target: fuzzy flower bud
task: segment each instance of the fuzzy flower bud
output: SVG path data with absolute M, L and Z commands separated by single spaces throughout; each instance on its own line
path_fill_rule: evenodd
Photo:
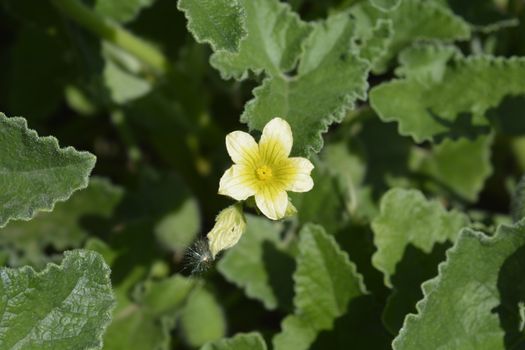
M 221 211 L 217 216 L 215 220 L 215 224 L 213 228 L 207 235 L 210 250 L 213 258 L 221 251 L 230 248 L 236 244 L 246 229 L 246 221 L 241 204 L 235 204 Z

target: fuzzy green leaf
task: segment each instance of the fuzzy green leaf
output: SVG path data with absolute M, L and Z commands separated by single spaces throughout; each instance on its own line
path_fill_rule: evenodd
M 218 340 L 218 341 L 208 343 L 201 348 L 201 350 L 266 350 L 267 348 L 265 341 L 259 333 L 251 332 L 253 333 L 238 334 L 231 338 Z
M 101 336 L 111 318 L 111 309 L 114 303 L 109 276 L 110 270 L 100 255 L 94 252 L 81 250 L 66 252 L 61 266 L 51 265 L 39 273 L 28 267 L 18 269 L 0 268 L 0 348 L 5 349 L 65 350 L 74 349 L 101 349 L 102 345 Z
M 361 275 L 356 272 L 355 265 L 349 261 L 347 254 L 342 251 L 332 237 L 326 234 L 322 227 L 313 225 L 307 225 L 300 231 L 299 254 L 297 258 L 297 269 L 294 274 L 295 288 L 295 295 L 294 302 L 296 309 L 295 314 L 286 317 L 282 323 L 282 331 L 273 338 L 274 349 L 282 350 L 308 349 L 315 339 L 320 331 L 331 329 L 335 319 L 345 313 L 350 300 L 365 293 Z
M 489 136 L 482 136 L 473 141 L 465 139 L 461 139 L 457 141 L 447 140 L 440 144 L 434 146 L 430 153 L 423 151 L 417 165 L 413 166 L 413 169 L 430 176 L 462 198 L 472 202 L 476 201 L 483 187 L 485 180 L 492 174 L 491 155 L 491 149 L 493 137 Z
M 466 22 L 446 8 L 428 1 L 420 0 L 402 0 L 400 4 L 388 11 L 384 11 L 367 2 L 362 2 L 354 7 L 349 11 L 357 18 L 359 38 L 369 36 L 374 29 L 374 24 L 381 20 L 386 21 L 391 21 L 393 33 L 387 49 L 382 57 L 376 59 L 373 70 L 377 73 L 382 73 L 388 68 L 388 64 L 402 49 L 419 40 L 436 40 L 447 41 L 464 40 L 470 38 L 470 27 Z M 387 0 L 375 0 L 383 2 Z
M 92 178 L 87 188 L 73 194 L 67 202 L 57 204 L 52 212 L 46 213 L 40 213 L 32 220 L 28 222 L 13 222 L 0 231 L 0 247 L 10 252 L 9 266 L 19 266 L 23 264 L 28 264 L 39 267 L 44 265 L 49 260 L 44 251 L 50 246 L 59 251 L 71 248 L 80 248 L 89 234 L 102 234 L 110 231 L 109 222 L 113 213 L 123 196 L 123 190 L 100 178 Z M 23 251 L 25 255 L 19 256 L 18 251 Z
M 234 78 L 240 80 L 247 78 L 249 70 L 258 73 L 264 71 L 271 76 L 277 76 L 292 69 L 300 55 L 302 43 L 311 31 L 311 26 L 300 20 L 299 16 L 292 11 L 288 5 L 276 0 L 239 0 L 245 14 L 247 35 L 241 41 L 238 52 L 217 51 L 211 58 L 211 64 L 220 71 L 224 79 Z M 221 29 L 227 32 L 228 29 Z
M 274 309 L 279 305 L 286 304 L 286 299 L 291 299 L 292 289 L 291 275 L 294 267 L 293 259 L 278 247 L 281 225 L 273 223 L 263 218 L 247 215 L 247 229 L 238 244 L 226 252 L 219 262 L 217 268 L 226 279 L 245 289 L 247 296 L 261 301 L 267 309 Z
M 0 112 L 0 148 L 2 152 L 0 156 L 0 227 L 4 227 L 10 220 L 30 220 L 39 211 L 51 211 L 57 201 L 66 201 L 74 191 L 86 187 L 88 183 L 88 177 L 95 164 L 96 157 L 87 152 L 79 152 L 71 147 L 63 149 L 59 148 L 57 139 L 53 137 L 39 137 L 34 130 L 28 129 L 26 120 L 22 118 L 8 118 Z
M 482 117 L 489 108 L 497 106 L 506 95 L 515 95 L 525 93 L 525 59 L 519 58 L 497 58 L 489 56 L 475 56 L 466 58 L 460 57 L 448 62 L 439 80 L 430 81 L 419 79 L 413 76 L 384 83 L 372 89 L 370 95 L 371 104 L 383 121 L 387 122 L 396 121 L 399 125 L 399 132 L 403 135 L 411 136 L 416 142 L 451 137 L 456 138 L 465 133 L 481 134 L 486 133 L 486 120 Z
M 344 13 L 330 17 L 326 22 L 316 24 L 313 31 L 304 45 L 304 53 L 298 67 L 297 75 L 293 77 L 275 76 L 264 81 L 263 85 L 254 90 L 255 99 L 248 103 L 240 121 L 247 122 L 250 128 L 261 130 L 274 116 L 280 116 L 290 123 L 294 136 L 293 154 L 304 155 L 321 150 L 323 143 L 321 134 L 327 130 L 330 124 L 341 121 L 347 110 L 353 108 L 355 101 L 359 98 L 365 100 L 367 85 L 368 63 L 356 56 L 353 52 L 351 43 L 355 27 L 348 14 Z
M 188 23 L 188 29 L 199 43 L 209 43 L 212 47 L 214 51 L 223 50 L 234 52 L 238 51 L 241 39 L 246 36 L 245 20 L 245 13 L 238 0 L 180 0 L 178 4 L 178 8 L 185 13 Z
M 374 231 L 374 242 L 378 251 L 373 255 L 372 260 L 374 266 L 384 273 L 386 284 L 391 287 L 390 279 L 396 270 L 396 265 L 402 258 L 407 246 L 411 244 L 427 253 L 431 252 L 435 243 L 442 243 L 447 240 L 454 241 L 461 228 L 469 224 L 468 218 L 462 213 L 455 211 L 447 212 L 437 201 L 428 201 L 418 190 L 407 190 L 396 188 L 386 193 L 381 200 L 380 213 L 372 222 L 372 227 Z
M 493 237 L 488 237 L 482 233 L 467 229 L 462 231 L 455 246 L 447 252 L 447 261 L 439 266 L 439 275 L 422 286 L 425 297 L 417 305 L 418 313 L 407 317 L 399 335 L 392 345 L 396 350 L 425 349 L 461 349 L 492 350 L 519 348 L 514 346 L 523 336 L 520 326 L 520 305 L 525 299 L 525 284 L 516 276 L 522 276 L 525 272 L 524 248 L 525 244 L 525 226 L 521 223 L 514 226 L 501 226 Z

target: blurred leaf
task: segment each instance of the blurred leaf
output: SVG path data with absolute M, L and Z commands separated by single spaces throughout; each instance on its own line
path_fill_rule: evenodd
M 372 4 L 380 9 L 385 10 L 389 10 L 398 6 L 401 2 L 401 0 L 371 0 L 371 2 Z
M 455 57 L 460 57 L 460 52 L 455 46 L 433 43 L 431 44 L 427 43 L 421 44 L 417 43 L 400 52 L 399 57 L 400 66 L 395 71 L 396 75 L 401 77 L 418 80 L 423 84 L 437 82 L 441 81 L 446 70 L 448 61 Z
M 151 83 L 140 77 L 127 71 L 116 63 L 108 59 L 106 61 L 103 73 L 105 85 L 109 90 L 112 100 L 118 104 L 122 104 L 143 96 L 150 92 L 152 88 Z
M 332 235 L 336 234 L 339 229 L 344 226 L 348 218 L 344 197 L 337 181 L 337 179 L 333 174 L 329 165 L 318 160 L 314 162 L 315 166 L 312 175 L 315 184 L 312 190 L 306 193 L 299 194 L 291 193 L 291 199 L 298 212 L 297 216 L 301 225 L 311 223 L 321 225 L 328 233 Z
M 180 329 L 186 342 L 193 347 L 199 347 L 210 341 L 215 341 L 225 336 L 226 332 L 226 321 L 221 307 L 215 297 L 210 292 L 203 288 L 199 288 L 194 290 L 189 296 L 187 301 L 181 312 L 180 321 Z
M 411 244 L 427 253 L 431 252 L 435 243 L 442 243 L 448 240 L 455 241 L 460 229 L 468 225 L 469 221 L 467 216 L 457 211 L 447 212 L 438 201 L 427 201 L 424 196 L 418 190 L 407 190 L 396 188 L 386 193 L 381 200 L 380 213 L 371 224 L 374 231 L 374 242 L 378 251 L 373 255 L 372 260 L 374 266 L 384 273 L 386 285 L 392 287 L 390 278 L 396 270 L 396 265 L 402 258 L 407 246 Z
M 2 151 L 0 158 L 1 171 L 0 176 L 0 202 L 2 206 L 0 210 L 0 227 L 4 227 L 10 220 L 29 220 L 35 216 L 38 211 L 51 211 L 57 201 L 66 201 L 74 191 L 86 187 L 88 183 L 88 177 L 95 164 L 96 157 L 87 152 L 79 152 L 71 147 L 60 149 L 56 137 L 39 137 L 34 130 L 28 129 L 26 120 L 22 118 L 8 118 L 0 112 L 0 147 Z
M 8 250 L 11 254 L 9 262 L 9 266 L 19 266 L 23 264 L 29 264 L 35 267 L 41 267 L 50 259 L 46 255 L 46 250 L 50 245 L 58 251 L 62 251 L 66 249 L 81 247 L 86 238 L 90 234 L 104 234 L 110 230 L 109 223 L 113 212 L 123 196 L 123 190 L 119 187 L 112 185 L 108 180 L 100 178 L 92 178 L 87 188 L 73 194 L 66 203 L 57 203 L 52 212 L 48 213 L 40 213 L 32 220 L 28 222 L 13 222 L 0 231 L 0 246 Z
M 525 217 L 525 176 L 522 176 L 515 189 L 512 197 L 511 208 L 511 213 L 513 222 L 518 222 Z
M 461 139 L 457 141 L 447 140 L 440 144 L 434 146 L 430 152 L 423 152 L 421 158 L 413 168 L 417 171 L 430 176 L 444 186 L 468 201 L 474 202 L 483 188 L 484 183 L 493 171 L 491 163 L 491 148 L 493 141 L 493 137 L 489 136 L 482 136 L 473 141 L 465 139 Z
M 512 226 L 501 226 L 495 236 L 487 237 L 482 233 L 466 229 L 462 231 L 455 246 L 447 252 L 447 261 L 439 266 L 439 275 L 422 286 L 425 297 L 417 305 L 418 315 L 409 315 L 405 320 L 404 326 L 393 344 L 395 350 L 424 348 L 493 350 L 513 348 L 523 335 L 520 325 L 520 305 L 525 299 L 525 284 L 515 276 L 523 275 L 525 263 L 524 257 L 525 231 L 523 224 Z
M 525 135 L 525 123 L 522 122 L 525 116 L 525 95 L 519 95 L 517 96 L 507 95 L 497 107 L 492 108 L 487 111 L 486 115 L 489 120 L 496 131 L 504 135 L 517 136 Z
M 231 338 L 218 340 L 213 342 L 208 343 L 201 348 L 201 350 L 266 350 L 267 348 L 266 344 L 262 336 L 258 333 L 253 332 L 253 333 L 238 334 Z
M 151 5 L 157 0 L 95 0 L 95 10 L 102 15 L 110 18 L 119 22 L 128 22 L 136 18 L 142 9 Z
M 293 296 L 292 283 L 291 277 L 294 266 L 293 258 L 279 247 L 279 237 L 282 226 L 262 218 L 247 214 L 247 229 L 238 244 L 226 252 L 219 262 L 217 267 L 220 273 L 229 281 L 244 289 L 247 296 L 261 301 L 267 309 L 273 310 L 279 306 L 286 309 Z
M 212 47 L 214 51 L 224 50 L 232 52 L 238 51 L 241 40 L 246 36 L 246 21 L 244 9 L 240 5 L 238 0 L 205 0 L 201 1 L 189 0 L 179 0 L 178 4 L 178 8 L 185 13 L 188 23 L 188 29 L 199 43 L 209 43 Z
M 294 134 L 293 154 L 307 155 L 313 152 L 319 152 L 323 144 L 321 134 L 334 122 L 341 122 L 347 110 L 353 108 L 357 99 L 365 99 L 367 83 L 368 64 L 352 52 L 351 43 L 355 28 L 354 22 L 349 20 L 349 15 L 344 13 L 328 18 L 325 22 L 316 24 L 313 31 L 305 43 L 302 57 L 295 76 L 291 78 L 278 75 L 265 80 L 262 85 L 253 91 L 255 98 L 246 105 L 240 121 L 247 122 L 251 129 L 261 130 L 272 117 L 281 116 L 289 122 Z M 331 81 L 327 86 L 326 81 Z
M 440 80 L 423 82 L 419 79 L 412 77 L 387 82 L 373 88 L 370 93 L 371 104 L 383 121 L 387 122 L 394 121 L 398 122 L 400 134 L 410 136 L 417 142 L 431 140 L 437 136 L 441 138 L 451 135 L 455 139 L 454 128 L 458 117 L 465 116 L 473 119 L 467 127 L 467 132 L 474 128 L 482 128 L 481 133 L 487 133 L 483 126 L 487 124 L 482 115 L 490 108 L 497 106 L 506 95 L 525 93 L 525 85 L 521 83 L 525 78 L 525 61 L 519 58 L 497 58 L 489 56 L 474 56 L 465 58 L 457 58 L 449 62 Z
M 311 31 L 311 26 L 301 21 L 298 15 L 291 11 L 290 6 L 277 0 L 238 0 L 243 10 L 246 22 L 245 23 L 247 34 L 240 43 L 239 52 L 216 51 L 210 59 L 212 66 L 219 70 L 224 79 L 234 78 L 238 80 L 247 79 L 249 69 L 259 75 L 263 70 L 267 74 L 273 76 L 279 76 L 281 72 L 286 72 L 292 69 L 300 56 L 302 43 Z M 231 28 L 220 28 L 224 32 L 228 32 Z
M 351 8 L 350 13 L 357 19 L 357 29 L 358 37 L 365 37 L 370 36 L 370 32 L 374 30 L 376 23 L 380 20 L 391 21 L 393 36 L 385 53 L 380 59 L 376 59 L 373 69 L 374 73 L 383 73 L 387 70 L 389 62 L 404 48 L 419 40 L 440 40 L 445 42 L 459 40 L 464 40 L 470 38 L 470 26 L 459 17 L 454 15 L 450 10 L 429 1 L 419 0 L 402 0 L 399 5 L 388 11 L 379 10 L 369 2 L 362 2 Z M 374 0 L 384 2 L 389 0 Z
M 68 349 L 102 349 L 101 337 L 111 318 L 110 311 L 114 303 L 109 277 L 110 271 L 108 267 L 97 253 L 79 250 L 66 252 L 60 266 L 49 264 L 46 269 L 38 273 L 28 267 L 17 269 L 0 268 L 0 321 L 2 325 L 0 333 L 0 347 L 4 349 L 51 349 L 55 350 Z
M 350 300 L 364 294 L 364 286 L 362 282 L 362 278 L 356 271 L 355 265 L 349 261 L 348 256 L 339 247 L 333 238 L 325 233 L 321 226 L 307 225 L 300 231 L 299 253 L 297 257 L 297 269 L 294 276 L 296 294 L 294 300 L 296 310 L 295 314 L 286 317 L 282 323 L 282 331 L 273 338 L 274 349 L 280 350 L 308 349 L 322 330 L 332 329 L 334 320 L 345 313 Z
M 118 350 L 122 349 L 137 350 L 149 349 L 153 350 L 170 349 L 171 339 L 170 333 L 175 326 L 175 321 L 182 306 L 194 286 L 194 282 L 182 276 L 176 275 L 169 278 L 157 281 L 146 281 L 144 287 L 144 291 L 138 296 L 130 301 L 119 300 L 120 306 L 115 310 L 112 322 L 104 338 L 104 349 L 111 350 Z
M 192 197 L 186 197 L 177 209 L 166 215 L 159 221 L 155 227 L 155 234 L 158 240 L 162 243 L 164 247 L 176 252 L 181 253 L 193 242 L 200 230 L 200 214 L 197 201 Z

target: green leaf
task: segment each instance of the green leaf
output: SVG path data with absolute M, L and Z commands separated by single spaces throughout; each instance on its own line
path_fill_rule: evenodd
M 104 350 L 118 350 L 122 349 L 137 350 L 149 349 L 156 350 L 161 349 L 166 350 L 170 349 L 171 338 L 170 334 L 175 325 L 176 319 L 183 305 L 195 284 L 192 280 L 178 275 L 158 281 L 146 281 L 140 294 L 136 293 L 135 298 L 129 300 L 121 294 L 118 298 L 118 306 L 114 313 L 113 319 L 104 338 Z
M 94 8 L 95 8 L 96 12 L 115 20 L 119 22 L 128 22 L 136 18 L 140 11 L 144 8 L 152 5 L 155 0 L 96 0 Z
M 186 303 L 181 312 L 180 321 L 180 328 L 186 343 L 193 347 L 199 347 L 210 341 L 215 341 L 225 336 L 226 332 L 226 321 L 221 307 L 213 294 L 203 288 L 200 288 L 195 290 L 190 294 Z
M 458 40 L 464 40 L 470 38 L 470 26 L 459 17 L 454 15 L 450 10 L 432 2 L 420 0 L 402 0 L 399 5 L 388 11 L 381 10 L 368 2 L 363 2 L 351 8 L 350 12 L 356 17 L 359 37 L 369 36 L 374 29 L 374 24 L 380 20 L 392 22 L 393 36 L 385 53 L 381 58 L 376 59 L 373 70 L 376 73 L 382 73 L 387 70 L 389 62 L 404 48 L 417 41 L 424 40 L 438 40 L 447 42 Z M 387 0 L 375 0 L 383 2 L 392 2 Z
M 110 270 L 101 257 L 95 252 L 78 250 L 65 253 L 63 263 L 59 266 L 51 264 L 44 270 L 38 273 L 28 267 L 17 269 L 4 268 L 0 270 L 0 343 L 2 349 L 36 349 L 40 350 L 83 349 L 101 349 L 102 345 L 101 337 L 111 318 L 110 313 L 114 303 L 109 276 Z
M 410 136 L 417 142 L 430 141 L 437 137 L 438 140 L 449 136 L 456 138 L 462 135 L 461 128 L 458 135 L 455 128 L 462 127 L 462 123 L 468 123 L 466 131 L 476 134 L 486 133 L 486 120 L 482 117 L 489 108 L 497 106 L 506 95 L 515 95 L 525 93 L 525 85 L 521 83 L 525 78 L 525 59 L 517 58 L 497 58 L 490 56 L 475 56 L 471 57 L 460 57 L 449 61 L 442 74 L 441 79 L 433 81 L 423 81 L 415 76 L 394 80 L 375 87 L 370 91 L 370 103 L 383 121 L 388 122 L 394 121 L 398 123 L 400 134 Z
M 291 193 L 290 196 L 294 205 L 297 209 L 297 214 L 300 224 L 311 223 L 321 225 L 330 234 L 334 235 L 345 225 L 348 220 L 348 216 L 345 199 L 339 186 L 337 179 L 329 165 L 317 159 L 314 163 L 315 167 L 311 174 L 315 184 L 312 190 L 306 193 Z M 346 175 L 348 175 L 349 168 L 348 167 Z
M 183 11 L 188 21 L 188 29 L 199 43 L 209 43 L 212 47 L 214 51 L 224 50 L 234 52 L 239 51 L 240 42 L 246 35 L 245 20 L 246 22 L 245 13 L 238 0 L 206 0 L 202 1 L 188 0 L 180 0 L 178 4 L 179 10 Z
M 259 333 L 251 332 L 253 333 L 240 333 L 231 338 L 218 340 L 213 342 L 208 343 L 201 348 L 201 350 L 266 350 L 267 348 L 265 341 Z
M 373 5 L 382 10 L 389 10 L 398 6 L 401 2 L 401 0 L 371 0 L 372 5 Z
M 74 191 L 86 187 L 88 183 L 88 177 L 95 164 L 96 157 L 88 152 L 79 152 L 71 147 L 63 149 L 59 148 L 57 139 L 53 137 L 39 137 L 35 131 L 28 129 L 26 120 L 22 118 L 8 118 L 0 112 L 0 147 L 3 151 L 0 157 L 0 202 L 2 206 L 0 210 L 0 227 L 4 227 L 10 220 L 30 220 L 39 211 L 51 211 L 57 201 L 66 201 Z
M 323 143 L 321 134 L 327 130 L 329 125 L 342 120 L 347 110 L 351 109 L 357 99 L 365 99 L 367 86 L 368 63 L 358 57 L 353 52 L 351 43 L 355 27 L 348 14 L 344 13 L 327 18 L 326 22 L 316 24 L 313 31 L 304 45 L 304 51 L 295 77 L 286 77 L 281 75 L 266 79 L 261 86 L 254 90 L 255 98 L 246 105 L 241 121 L 247 122 L 250 128 L 260 130 L 275 116 L 279 116 L 287 120 L 291 126 L 294 136 L 293 154 L 306 155 L 321 150 Z
M 28 264 L 39 267 L 44 265 L 49 260 L 44 251 L 51 246 L 59 252 L 69 248 L 80 248 L 89 234 L 104 234 L 110 230 L 110 218 L 123 196 L 123 190 L 113 185 L 107 180 L 100 178 L 92 178 L 87 188 L 73 194 L 67 202 L 57 204 L 51 213 L 40 213 L 32 220 L 28 222 L 13 222 L 0 231 L 0 247 L 11 252 L 9 266 L 19 266 L 23 264 Z M 19 257 L 20 250 L 24 254 Z
M 288 5 L 276 0 L 239 0 L 245 14 L 247 35 L 241 40 L 238 52 L 216 51 L 210 59 L 212 66 L 219 70 L 224 79 L 234 78 L 238 80 L 246 79 L 250 70 L 258 74 L 263 71 L 272 76 L 277 76 L 292 69 L 300 56 L 302 43 L 312 30 L 311 26 L 301 21 L 298 15 L 292 11 Z M 224 33 L 232 29 L 221 28 Z
M 291 277 L 294 266 L 294 260 L 279 247 L 279 237 L 283 226 L 259 217 L 247 215 L 247 229 L 237 245 L 227 251 L 218 263 L 217 268 L 222 275 L 229 281 L 244 289 L 247 296 L 261 301 L 267 309 L 273 310 L 279 306 L 287 306 L 287 301 L 292 299 L 293 294 Z
M 418 313 L 407 317 L 400 333 L 393 343 L 394 349 L 401 350 L 429 348 L 436 349 L 465 349 L 488 350 L 511 349 L 523 335 L 520 329 L 520 304 L 525 298 L 525 285 L 522 280 L 515 278 L 524 274 L 524 262 L 525 226 L 521 223 L 514 226 L 500 226 L 494 237 L 488 237 L 481 233 L 466 228 L 462 231 L 454 247 L 447 252 L 447 261 L 439 266 L 439 275 L 422 286 L 425 297 L 417 305 Z
M 485 180 L 492 174 L 493 170 L 491 163 L 491 148 L 494 138 L 490 136 L 482 136 L 473 141 L 468 140 L 463 138 L 457 141 L 447 140 L 440 144 L 434 146 L 430 152 L 422 151 L 417 165 L 413 164 L 413 169 L 434 178 L 440 185 L 445 186 L 456 194 L 465 199 L 472 202 L 476 201 L 483 187 Z
M 295 295 L 294 302 L 296 309 L 295 314 L 286 317 L 282 323 L 282 331 L 273 338 L 274 349 L 281 350 L 308 349 L 315 339 L 320 331 L 332 329 L 334 320 L 345 313 L 350 300 L 365 293 L 362 277 L 356 272 L 355 265 L 349 261 L 347 254 L 342 251 L 332 237 L 326 234 L 322 227 L 313 225 L 307 225 L 300 231 L 299 253 L 297 257 L 297 269 L 294 274 L 295 288 Z
M 463 214 L 457 211 L 447 212 L 438 201 L 427 201 L 424 196 L 417 190 L 407 190 L 396 188 L 386 193 L 381 200 L 380 213 L 372 222 L 372 227 L 374 231 L 374 242 L 378 251 L 373 255 L 372 260 L 374 266 L 384 273 L 386 286 L 392 286 L 390 279 L 396 270 L 396 265 L 402 258 L 407 246 L 411 244 L 427 253 L 431 252 L 435 243 L 442 243 L 448 240 L 454 241 L 460 229 L 469 224 L 468 218 Z
M 511 206 L 511 213 L 513 222 L 517 222 L 525 217 L 525 176 L 522 176 L 515 189 L 512 197 Z

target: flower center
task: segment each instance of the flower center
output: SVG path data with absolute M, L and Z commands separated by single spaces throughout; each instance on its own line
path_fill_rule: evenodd
M 262 181 L 264 181 L 269 180 L 272 176 L 272 172 L 271 168 L 265 165 L 264 165 L 260 167 L 256 170 L 256 172 L 257 178 Z

